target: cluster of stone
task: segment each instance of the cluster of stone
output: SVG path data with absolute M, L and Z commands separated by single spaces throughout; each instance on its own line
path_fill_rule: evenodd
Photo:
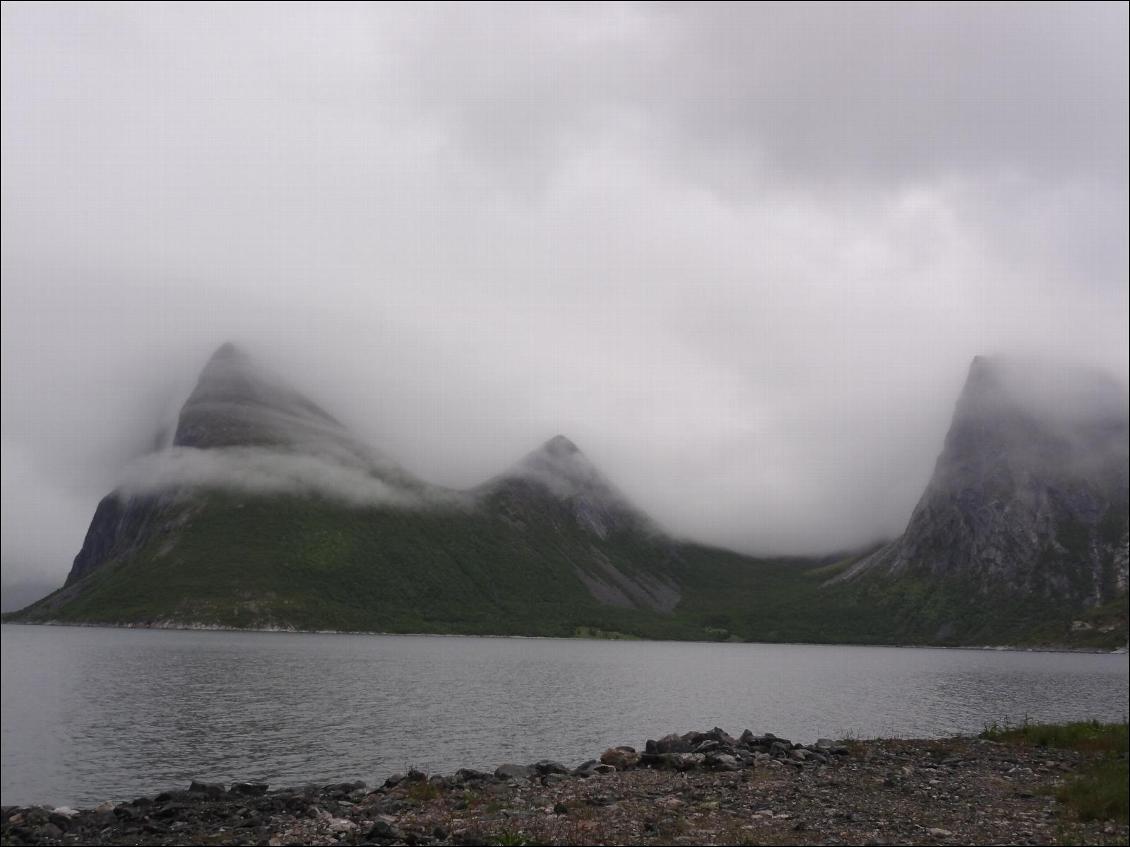
M 526 765 L 504 764 L 489 772 L 464 767 L 450 774 L 427 774 L 416 769 L 389 777 L 380 788 L 370 790 L 363 781 L 273 790 L 265 783 L 236 782 L 229 785 L 194 780 L 188 787 L 120 803 L 107 802 L 84 812 L 65 807 L 3 807 L 0 811 L 0 844 L 130 843 L 177 844 L 198 840 L 206 833 L 224 833 L 217 843 L 339 843 L 344 839 L 379 844 L 410 842 L 421 845 L 449 843 L 449 834 L 441 825 L 422 832 L 400 830 L 397 816 L 432 798 L 455 795 L 460 789 L 488 795 L 508 796 L 523 786 L 557 786 L 567 782 L 644 768 L 678 771 L 736 771 L 765 764 L 784 765 L 830 764 L 849 750 L 825 738 L 808 747 L 771 734 L 755 735 L 747 730 L 736 739 L 718 727 L 706 732 L 691 732 L 647 741 L 643 753 L 630 746 L 616 746 L 574 768 L 546 758 Z M 564 815 L 568 810 L 559 802 L 552 811 Z
M 829 764 L 837 756 L 848 755 L 848 749 L 829 739 L 820 739 L 812 745 L 803 745 L 768 733 L 757 735 L 747 729 L 736 739 L 719 727 L 706 732 L 689 732 L 682 735 L 671 734 L 657 740 L 648 740 L 642 754 L 631 747 L 623 746 L 608 749 L 601 755 L 601 762 L 618 770 L 645 767 L 686 771 L 700 768 L 721 771 L 736 771 L 774 760 L 800 767 L 806 763 Z

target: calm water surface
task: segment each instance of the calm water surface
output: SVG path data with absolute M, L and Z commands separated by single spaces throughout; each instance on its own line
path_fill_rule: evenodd
M 197 778 L 213 781 L 254 780 L 283 785 L 363 779 L 373 783 L 409 766 L 441 772 L 549 757 L 576 765 L 613 743 L 642 744 L 646 737 L 719 725 L 735 734 L 746 728 L 808 742 L 822 736 L 933 736 L 981 731 L 985 722 L 1004 719 L 1121 719 L 1127 714 L 1128 672 L 1126 656 L 891 648 L 395 636 L 371 636 L 128 630 L 2 626 L 2 803 L 86 804 L 150 793 Z

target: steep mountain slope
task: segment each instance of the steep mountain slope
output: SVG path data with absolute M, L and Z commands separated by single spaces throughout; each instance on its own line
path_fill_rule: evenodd
M 452 492 L 427 485 L 356 440 L 336 420 L 300 394 L 263 373 L 247 356 L 226 344 L 213 355 L 182 410 L 172 446 L 144 460 L 98 508 L 64 588 L 23 612 L 22 619 L 419 631 L 571 634 L 577 627 L 673 632 L 684 625 L 665 616 L 680 600 L 678 545 L 628 502 L 568 438 L 556 437 L 518 462 L 512 469 L 470 492 Z
M 83 544 L 65 583 L 69 586 L 108 561 L 134 554 L 158 533 L 170 533 L 185 520 L 184 489 L 193 476 L 207 482 L 210 468 L 217 482 L 245 482 L 247 476 L 271 467 L 277 473 L 311 471 L 313 459 L 321 471 L 347 470 L 405 492 L 420 493 L 427 487 L 387 458 L 357 442 L 342 425 L 308 399 L 288 387 L 229 342 L 218 348 L 204 367 L 194 389 L 180 412 L 172 445 L 158 455 L 148 457 L 122 487 L 106 496 L 99 504 Z M 199 453 L 213 451 L 206 459 Z
M 1127 420 L 1125 391 L 1099 375 L 1079 370 L 1032 369 L 996 360 L 975 360 L 932 479 L 901 538 L 848 560 L 764 560 L 671 537 L 629 501 L 569 439 L 558 435 L 474 490 L 456 492 L 429 485 L 356 440 L 337 420 L 227 344 L 210 359 L 182 410 L 173 443 L 129 468 L 120 487 L 101 501 L 64 588 L 6 619 L 144 625 L 201 625 L 371 631 L 548 635 L 605 634 L 646 637 L 862 643 L 1123 645 L 1126 641 L 1127 526 Z
M 501 517 L 519 533 L 542 532 L 546 526 L 588 538 L 588 555 L 578 556 L 572 569 L 596 600 L 607 605 L 671 612 L 681 599 L 681 590 L 671 573 L 680 559 L 677 545 L 618 491 L 568 438 L 558 435 L 519 461 L 511 469 L 471 492 L 482 509 Z M 609 546 L 627 547 L 636 552 L 631 556 L 609 556 Z
M 1125 609 L 1127 585 L 1128 508 L 1128 423 L 1126 394 L 1117 383 L 1095 371 L 979 357 L 974 360 L 933 475 L 902 536 L 847 568 L 834 582 L 855 582 L 870 601 L 880 601 L 907 624 L 937 641 L 1026 638 L 1034 631 L 1044 631 L 1052 641 L 1103 639 L 1102 629 L 1125 640 L 1125 618 L 1118 624 L 1118 607 Z M 1111 612 L 1096 626 L 1081 618 L 1105 607 Z
M 314 456 L 362 469 L 392 484 L 407 488 L 422 489 L 425 485 L 386 457 L 355 439 L 342 424 L 310 400 L 261 367 L 249 356 L 229 342 L 217 349 L 205 366 L 192 393 L 181 409 L 173 442 L 174 447 L 210 449 L 259 447 Z

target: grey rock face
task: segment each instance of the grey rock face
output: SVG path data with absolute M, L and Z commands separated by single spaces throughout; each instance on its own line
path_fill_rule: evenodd
M 69 586 L 99 566 L 116 553 L 123 553 L 140 546 L 156 528 L 160 513 L 160 499 L 155 497 L 137 497 L 125 498 L 116 493 L 112 493 L 101 500 L 89 527 L 82 547 L 75 559 L 65 584 Z
M 931 578 L 960 579 L 977 592 L 1047 597 L 1083 608 L 1107 602 L 1127 590 L 1128 424 L 1126 392 L 1106 375 L 1086 369 L 1038 366 L 978 357 L 973 363 L 932 478 L 901 537 L 857 563 L 838 579 L 850 579 L 869 572 L 891 576 L 907 573 Z

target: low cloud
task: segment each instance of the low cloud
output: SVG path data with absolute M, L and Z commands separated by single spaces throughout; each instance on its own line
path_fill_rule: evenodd
M 364 469 L 341 464 L 321 456 L 256 448 L 237 447 L 205 449 L 171 447 L 134 460 L 123 471 L 116 487 L 125 496 L 152 494 L 173 490 L 216 488 L 253 494 L 286 494 L 323 496 L 357 506 L 375 505 L 418 508 L 441 501 L 438 493 L 428 497 L 387 483 Z
M 240 342 L 367 443 L 430 483 L 460 490 L 479 484 L 555 433 L 566 433 L 630 499 L 671 531 L 752 552 L 821 553 L 900 533 L 930 475 L 969 364 L 975 354 L 1014 353 L 1096 364 L 1125 386 L 1130 368 L 1127 154 L 1127 5 L 859 4 L 845 5 L 730 4 L 221 6 L 4 4 L 3 11 L 2 372 L 4 579 L 43 573 L 62 581 L 99 498 L 117 483 L 124 465 L 152 450 L 210 354 L 224 340 Z M 256 484 L 278 485 L 294 472 L 249 462 Z M 214 473 L 182 458 L 188 476 Z

